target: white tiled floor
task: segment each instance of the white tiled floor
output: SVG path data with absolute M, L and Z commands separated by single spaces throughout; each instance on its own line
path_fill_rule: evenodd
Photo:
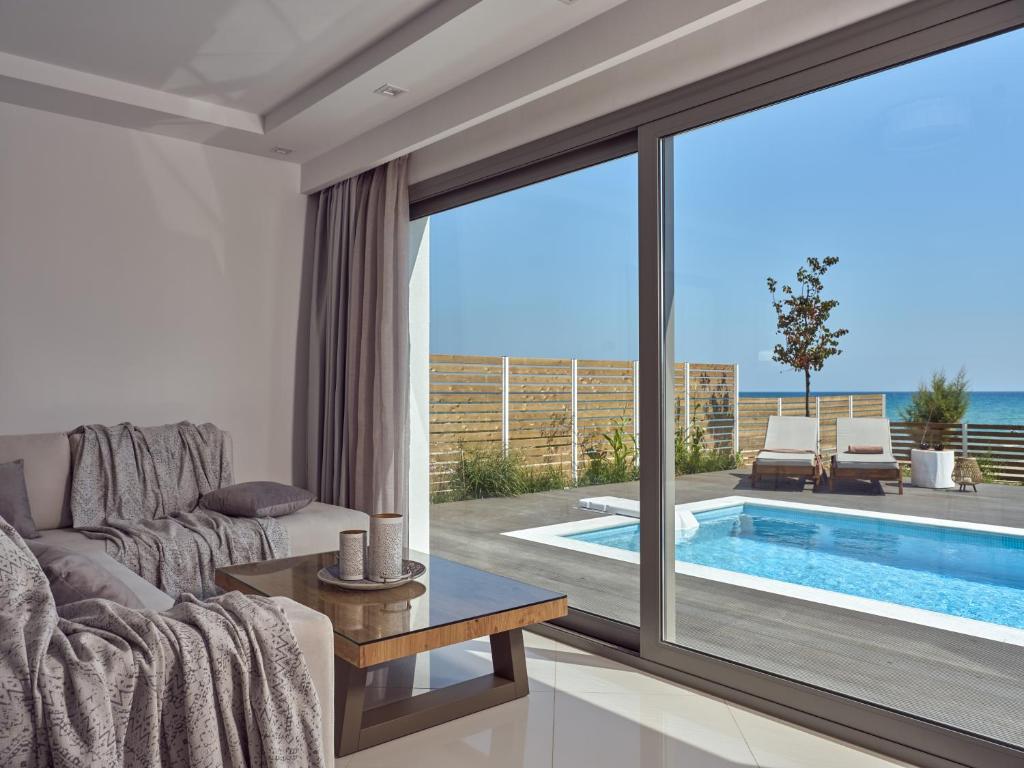
M 648 768 L 895 768 L 903 765 L 604 659 L 526 632 L 530 696 L 336 761 L 336 768 L 406 768 L 410 766 L 443 766 L 447 768 L 593 768 L 633 766 Z M 443 686 L 490 671 L 489 644 L 482 639 L 432 653 L 428 663 L 418 663 L 415 672 L 370 675 L 374 704 L 407 692 L 393 687 L 396 680 L 419 691 Z

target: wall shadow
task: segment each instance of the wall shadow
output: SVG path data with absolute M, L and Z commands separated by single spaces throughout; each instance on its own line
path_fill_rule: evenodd
M 311 195 L 306 197 L 306 206 L 303 236 L 301 277 L 295 350 L 292 432 L 292 483 L 297 486 L 307 487 L 308 440 L 307 411 L 309 396 L 309 330 L 310 324 L 317 201 L 315 196 Z

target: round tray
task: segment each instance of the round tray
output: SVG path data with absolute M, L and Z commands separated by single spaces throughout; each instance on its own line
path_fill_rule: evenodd
M 421 577 L 426 571 L 425 566 L 421 563 L 411 560 L 403 560 L 403 576 L 396 580 L 385 582 L 377 582 L 366 579 L 356 580 L 343 580 L 338 577 L 338 566 L 334 564 L 320 569 L 317 575 L 318 579 L 323 583 L 345 589 L 363 591 L 373 591 L 390 589 L 410 582 Z

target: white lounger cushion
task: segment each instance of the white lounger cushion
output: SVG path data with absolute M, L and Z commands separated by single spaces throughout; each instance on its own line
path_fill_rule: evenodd
M 837 445 L 838 451 L 835 458 L 836 466 L 841 469 L 898 469 L 899 465 L 892 454 L 891 434 L 889 420 L 885 418 L 871 418 L 867 417 L 855 418 L 837 418 Z M 850 446 L 881 446 L 883 454 L 851 454 L 846 449 Z
M 818 450 L 818 421 L 815 417 L 781 416 L 769 416 L 764 446 L 764 451 L 771 453 L 777 449 L 802 450 L 814 455 Z M 798 461 L 803 458 L 798 456 Z
M 892 460 L 892 449 L 890 423 L 888 419 L 863 417 L 856 418 L 845 417 L 837 419 L 837 439 L 836 443 L 839 455 L 855 456 L 847 453 L 848 446 L 880 446 L 883 451 L 882 456 Z M 879 454 L 856 454 L 856 461 L 864 461 L 868 464 L 871 459 L 878 460 Z
M 814 467 L 815 453 L 798 454 L 796 453 L 783 453 L 764 450 L 758 453 L 756 459 L 759 464 L 768 465 Z
M 898 463 L 891 455 L 881 454 L 851 454 L 847 452 L 836 454 L 836 466 L 841 469 L 895 469 L 899 467 Z
M 766 433 L 765 446 L 756 456 L 756 464 L 763 466 L 814 468 L 818 447 L 818 420 L 812 417 L 782 416 L 769 416 Z

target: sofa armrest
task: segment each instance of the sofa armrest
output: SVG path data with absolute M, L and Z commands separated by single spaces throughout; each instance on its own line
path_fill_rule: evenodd
M 334 760 L 334 668 L 335 662 L 332 625 L 327 616 L 288 598 L 274 596 L 273 601 L 282 608 L 297 640 L 299 648 L 305 659 L 316 692 L 320 702 L 323 722 L 322 727 L 322 736 L 325 760 L 328 765 L 332 765 Z

